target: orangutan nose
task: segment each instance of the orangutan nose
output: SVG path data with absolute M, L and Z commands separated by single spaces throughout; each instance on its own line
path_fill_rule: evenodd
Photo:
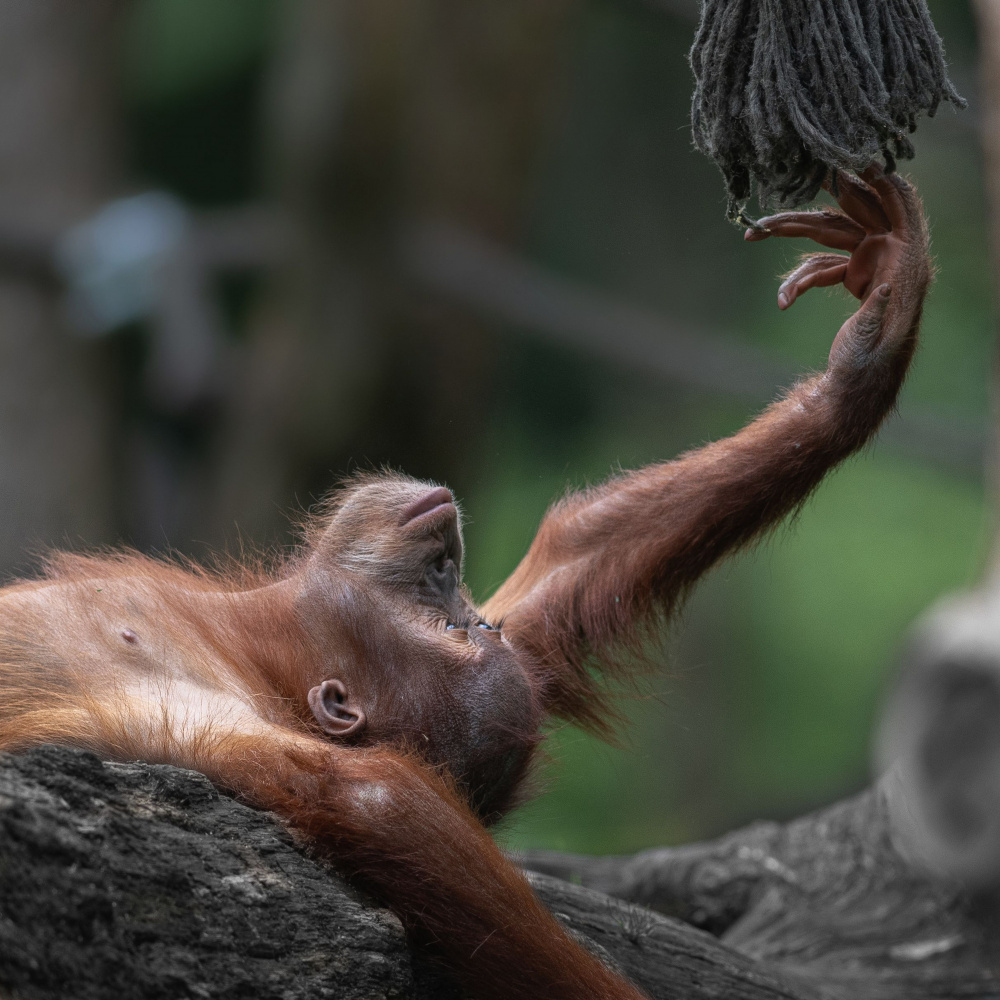
M 405 524 L 444 505 L 451 505 L 455 502 L 451 491 L 444 487 L 437 487 L 432 490 L 405 508 L 401 516 L 401 524 Z

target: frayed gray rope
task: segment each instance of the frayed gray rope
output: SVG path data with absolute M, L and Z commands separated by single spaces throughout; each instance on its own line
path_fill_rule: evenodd
M 793 207 L 814 198 L 830 168 L 860 171 L 882 159 L 890 171 L 898 159 L 912 159 L 915 150 L 909 138 L 922 111 L 932 116 L 943 100 L 964 108 L 966 103 L 949 80 L 942 45 L 923 0 L 703 0 L 701 19 L 690 56 L 696 84 L 691 112 L 695 145 L 717 162 L 726 179 L 732 218 L 740 212 L 755 185 L 761 205 Z

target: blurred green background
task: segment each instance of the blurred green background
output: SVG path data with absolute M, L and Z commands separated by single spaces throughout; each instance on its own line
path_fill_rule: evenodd
M 113 512 L 93 537 L 81 529 L 41 526 L 23 534 L 194 552 L 241 538 L 264 545 L 288 542 L 285 513 L 308 505 L 351 469 L 386 464 L 447 483 L 464 500 L 468 581 L 475 596 L 486 597 L 521 557 L 547 504 L 564 490 L 734 432 L 767 400 L 681 384 L 653 365 L 612 360 L 553 337 L 541 323 L 512 322 L 417 284 L 400 264 L 395 234 L 412 218 L 444 218 L 503 246 L 558 280 L 567 280 L 708 336 L 722 334 L 798 371 L 817 370 L 850 306 L 842 290 L 810 294 L 785 315 L 775 308 L 777 279 L 803 247 L 745 243 L 725 221 L 722 178 L 691 146 L 688 118 L 694 4 L 607 0 L 559 0 L 543 15 L 530 3 L 317 3 L 270 0 L 134 0 L 117 12 L 111 93 L 118 174 L 110 193 L 162 188 L 203 214 L 252 203 L 282 204 L 306 232 L 305 250 L 283 263 L 222 276 L 212 287 L 234 376 L 196 405 L 162 402 L 142 389 L 152 353 L 142 321 L 88 344 L 112 398 Z M 553 732 L 538 798 L 508 821 L 500 834 L 507 845 L 615 853 L 710 836 L 756 817 L 787 817 L 859 789 L 869 780 L 869 742 L 884 686 L 907 626 L 938 596 L 978 577 L 991 535 L 977 444 L 986 439 L 994 332 L 987 226 L 975 110 L 976 26 L 965 0 L 931 3 L 960 88 L 974 103 L 963 116 L 947 108 L 921 126 L 911 172 L 926 201 L 940 274 L 927 306 L 923 345 L 899 411 L 925 428 L 919 447 L 890 435 L 831 476 L 793 524 L 704 580 L 673 629 L 661 672 L 624 698 L 629 724 L 614 748 L 566 726 Z

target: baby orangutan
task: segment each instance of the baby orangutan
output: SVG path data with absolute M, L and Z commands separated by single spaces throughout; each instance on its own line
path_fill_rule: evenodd
M 910 362 L 930 272 L 926 228 L 919 201 L 905 180 L 873 169 L 860 180 L 840 175 L 834 187 L 843 212 L 786 213 L 766 220 L 746 237 L 803 236 L 851 254 L 810 256 L 781 286 L 782 309 L 809 287 L 842 283 L 863 303 L 836 335 L 825 372 L 802 381 L 738 434 L 667 462 L 617 476 L 599 487 L 567 497 L 550 509 L 522 563 L 485 605 L 477 608 L 461 584 L 462 540 L 459 514 L 449 490 L 396 475 L 363 476 L 338 494 L 312 522 L 300 552 L 271 574 L 212 573 L 129 554 L 106 556 L 53 555 L 41 576 L 0 590 L 0 748 L 15 751 L 48 741 L 82 747 L 108 758 L 170 763 L 199 770 L 250 804 L 278 812 L 325 856 L 394 909 L 414 937 L 427 943 L 473 995 L 484 1000 L 637 1000 L 643 994 L 575 943 L 537 901 L 524 878 L 495 846 L 486 828 L 513 805 L 549 714 L 596 728 L 606 727 L 605 699 L 589 667 L 611 664 L 668 614 L 685 590 L 721 557 L 756 538 L 801 504 L 826 471 L 867 442 L 893 406 Z

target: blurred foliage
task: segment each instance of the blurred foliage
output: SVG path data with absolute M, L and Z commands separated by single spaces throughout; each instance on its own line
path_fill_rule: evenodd
M 278 11 L 273 0 L 141 0 L 130 6 L 125 28 L 124 51 L 124 83 L 127 95 L 134 101 L 166 101 L 200 93 L 238 75 L 261 58 L 268 50 Z
M 868 742 L 883 685 L 906 627 L 936 596 L 976 578 L 985 544 L 985 500 L 981 482 L 901 459 L 879 444 L 832 476 L 795 522 L 755 551 L 717 570 L 699 589 L 673 633 L 663 672 L 624 702 L 630 723 L 615 749 L 567 727 L 554 732 L 541 785 L 547 793 L 507 822 L 502 834 L 508 844 L 613 852 L 706 836 L 753 817 L 790 815 L 860 787 L 868 778 Z M 573 69 L 530 190 L 524 252 L 553 270 L 705 329 L 723 330 L 810 370 L 822 365 L 834 332 L 850 309 L 841 293 L 813 293 L 783 316 L 775 309 L 776 279 L 801 248 L 767 243 L 748 247 L 724 220 L 724 192 L 715 168 L 692 150 L 688 127 L 690 23 L 627 0 L 585 0 L 570 43 Z M 465 501 L 469 583 L 477 597 L 486 596 L 518 562 L 547 504 L 563 490 L 735 431 L 752 415 L 744 403 L 693 392 L 553 346 L 532 331 L 497 328 L 487 343 L 489 375 L 478 391 L 481 432 L 471 453 L 456 454 L 446 425 L 413 474 L 445 477 Z M 231 203 L 259 193 L 259 103 L 263 76 L 283 7 L 265 0 L 135 0 L 125 38 L 124 79 L 133 172 L 199 203 Z M 917 135 L 918 158 L 909 168 L 927 202 L 940 274 L 926 313 L 924 344 L 901 408 L 924 407 L 978 426 L 985 425 L 994 334 L 984 204 L 974 118 L 944 110 Z M 387 378 L 382 422 L 331 458 L 330 483 L 357 463 L 405 464 L 420 415 L 418 375 L 405 354 Z M 940 0 L 933 6 L 962 90 L 974 79 L 975 38 L 966 0 Z
M 976 579 L 987 538 L 982 484 L 903 461 L 879 445 L 832 476 L 791 526 L 702 585 L 680 626 L 665 671 L 646 700 L 634 700 L 624 748 L 614 750 L 572 730 L 560 730 L 551 741 L 544 796 L 513 818 L 506 831 L 511 844 L 611 853 L 704 836 L 758 816 L 788 816 L 858 788 L 869 778 L 869 740 L 881 693 L 906 627 L 940 594 Z M 775 309 L 776 277 L 793 263 L 802 247 L 774 243 L 747 247 L 724 221 L 722 182 L 712 167 L 691 149 L 688 130 L 687 25 L 610 2 L 589 4 L 580 29 L 572 101 L 551 146 L 535 202 L 532 250 L 555 268 L 694 324 L 723 329 L 812 370 L 822 365 L 834 331 L 849 310 L 841 292 L 808 295 L 787 315 Z M 732 402 L 692 397 L 602 369 L 583 374 L 562 358 L 541 353 L 519 364 L 531 369 L 534 398 L 556 402 L 559 413 L 532 413 L 506 404 L 494 464 L 508 469 L 498 494 L 495 479 L 482 484 L 484 509 L 470 496 L 470 580 L 488 589 L 513 566 L 547 502 L 569 482 L 601 478 L 616 467 L 651 461 L 736 430 L 751 415 Z M 919 129 L 917 160 L 907 167 L 927 201 L 940 273 L 926 311 L 923 347 L 900 408 L 927 406 L 977 427 L 986 421 L 994 336 L 988 244 L 975 124 L 946 109 Z M 972 23 L 966 4 L 952 4 L 939 22 L 964 87 L 973 75 Z M 575 435 L 565 434 L 564 398 L 579 416 Z
M 123 56 L 120 74 L 127 126 L 126 141 L 132 175 L 142 184 L 166 187 L 197 205 L 239 202 L 259 193 L 259 177 L 262 77 L 274 43 L 280 6 L 273 0 L 139 0 L 129 5 L 123 31 Z

